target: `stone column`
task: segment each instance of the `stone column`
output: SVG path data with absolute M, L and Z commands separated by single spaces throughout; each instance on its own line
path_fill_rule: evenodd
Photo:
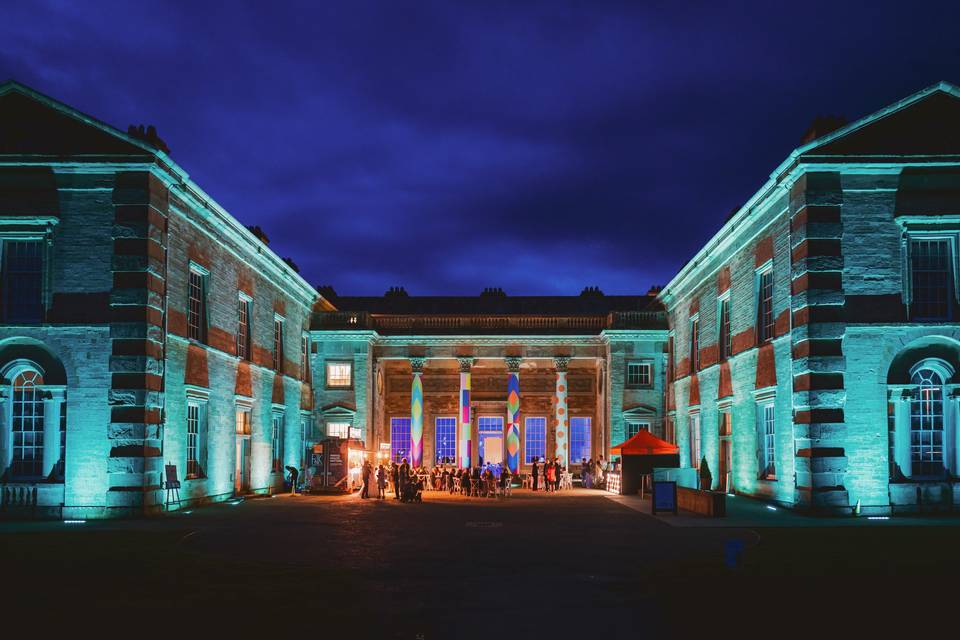
M 948 401 L 945 405 L 943 444 L 944 465 L 951 476 L 956 476 L 959 468 L 958 463 L 958 438 L 960 415 L 960 387 L 951 384 L 947 389 L 947 397 Z
M 518 474 L 520 467 L 520 396 L 519 373 L 521 358 L 517 357 L 506 357 L 506 361 L 509 374 L 508 378 L 507 397 L 506 461 L 512 474 Z
M 12 460 L 12 430 L 9 421 L 12 414 L 12 410 L 11 406 L 12 400 L 9 390 L 9 385 L 0 386 L 0 478 L 4 477 Z
M 423 358 L 410 358 L 413 375 L 411 390 L 411 457 L 410 464 L 412 468 L 422 467 L 423 461 L 423 396 L 422 375 L 425 362 Z
M 555 402 L 555 419 L 556 425 L 555 448 L 555 455 L 563 467 L 569 469 L 567 397 L 568 392 L 567 383 L 567 370 L 570 358 L 566 356 L 559 356 L 554 359 L 556 371 Z
M 50 476 L 60 458 L 60 436 L 61 406 L 66 391 L 62 388 L 47 389 L 47 396 L 43 400 L 44 415 L 43 420 L 43 446 L 42 469 L 43 477 L 46 478 Z
M 892 401 L 894 402 L 895 418 L 894 461 L 898 466 L 903 476 L 909 478 L 912 474 L 911 435 L 910 412 L 910 405 L 914 391 L 908 388 L 894 389 Z
M 471 398 L 471 368 L 475 361 L 473 357 L 459 357 L 460 383 L 459 406 L 459 432 L 458 436 L 459 444 L 459 468 L 466 468 L 471 466 L 472 443 L 471 414 L 470 402 Z

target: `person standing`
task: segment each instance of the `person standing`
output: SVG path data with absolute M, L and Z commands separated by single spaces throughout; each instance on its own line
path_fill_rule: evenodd
M 386 471 L 382 463 L 378 466 L 377 473 L 378 499 L 385 499 L 386 475 Z
M 398 500 L 400 499 L 400 488 L 399 465 L 392 461 L 391 466 L 391 478 L 393 486 L 393 490 L 395 495 L 395 499 Z
M 369 496 L 369 486 L 370 482 L 371 466 L 369 462 L 365 460 L 361 468 L 361 479 L 362 483 L 361 496 L 360 494 L 361 499 L 367 499 Z
M 297 468 L 293 466 L 286 466 L 286 470 L 290 473 L 291 485 L 291 495 L 296 495 L 297 491 L 297 487 L 299 472 Z
M 535 493 L 538 489 L 539 475 L 539 468 L 538 464 L 536 460 L 534 460 L 531 473 L 532 479 L 532 489 Z

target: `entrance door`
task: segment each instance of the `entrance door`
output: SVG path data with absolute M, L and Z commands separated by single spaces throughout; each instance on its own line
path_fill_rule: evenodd
M 732 449 L 730 440 L 728 438 L 720 439 L 720 458 L 719 481 L 720 483 L 719 490 L 725 493 L 733 493 L 732 472 Z
M 236 440 L 236 458 L 235 481 L 235 493 L 240 494 L 248 493 L 250 489 L 251 463 L 251 441 L 249 437 L 238 436 Z
M 499 464 L 503 462 L 503 440 L 502 436 L 484 436 L 481 453 L 484 464 Z

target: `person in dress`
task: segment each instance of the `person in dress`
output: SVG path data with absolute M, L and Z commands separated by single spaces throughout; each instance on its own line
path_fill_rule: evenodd
M 378 499 L 385 499 L 385 490 L 387 482 L 386 477 L 386 471 L 382 463 L 378 467 L 376 477 L 377 481 L 378 493 Z

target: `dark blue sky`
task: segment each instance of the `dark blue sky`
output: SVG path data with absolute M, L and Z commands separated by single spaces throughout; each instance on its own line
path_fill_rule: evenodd
M 960 3 L 763 3 L 461 2 L 138 2 L 15 2 L 0 7 L 0 79 L 16 79 L 124 130 L 129 123 L 154 123 L 179 164 L 242 223 L 262 225 L 279 255 L 293 257 L 310 283 L 334 285 L 340 294 L 380 294 L 392 285 L 404 285 L 411 294 L 471 294 L 495 285 L 512 294 L 576 294 L 586 285 L 598 285 L 607 293 L 644 293 L 652 283 L 665 283 L 717 228 L 732 208 L 746 201 L 795 145 L 814 116 L 823 112 L 857 118 L 942 79 L 960 82 Z

